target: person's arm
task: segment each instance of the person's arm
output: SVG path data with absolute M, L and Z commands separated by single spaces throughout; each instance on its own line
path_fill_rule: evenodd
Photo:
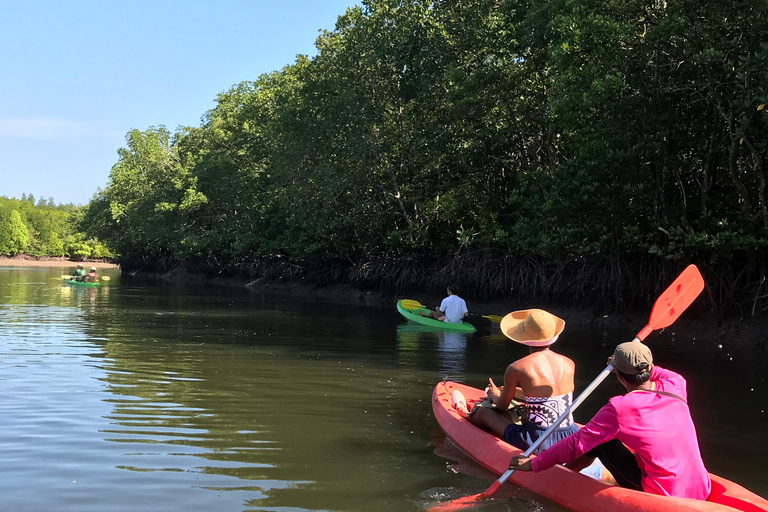
M 559 463 L 568 463 L 580 457 L 597 446 L 615 438 L 619 430 L 618 414 L 612 403 L 609 402 L 599 410 L 597 414 L 581 429 L 575 434 L 557 443 L 539 454 L 538 461 L 533 461 L 531 465 L 533 471 L 537 472 L 545 470 Z
M 510 365 L 505 372 L 504 379 L 504 384 L 500 391 L 498 397 L 494 402 L 500 409 L 505 410 L 516 396 L 523 399 L 524 395 L 523 390 L 517 386 L 519 379 L 519 374 L 517 369 L 512 365 Z
M 651 381 L 666 381 L 673 380 L 682 379 L 682 376 L 673 371 L 662 368 L 658 366 L 654 365 L 651 371 Z
M 661 391 L 672 392 L 681 396 L 682 398 L 687 399 L 687 384 L 684 378 L 679 374 L 670 370 L 664 369 L 654 365 L 651 371 L 651 381 L 656 389 Z
M 572 462 L 595 447 L 613 439 L 618 433 L 618 418 L 614 406 L 609 402 L 581 429 L 574 434 L 556 443 L 536 456 L 526 457 L 519 455 L 513 457 L 510 463 L 510 469 L 538 472 L 548 469 L 557 464 Z

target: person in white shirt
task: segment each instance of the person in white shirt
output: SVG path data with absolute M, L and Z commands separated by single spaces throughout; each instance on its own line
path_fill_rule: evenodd
M 427 316 L 434 319 L 451 323 L 461 324 L 468 315 L 468 310 L 465 301 L 457 295 L 458 286 L 452 285 L 448 285 L 447 290 L 448 296 L 443 299 L 440 306 L 427 314 L 422 314 L 422 316 Z

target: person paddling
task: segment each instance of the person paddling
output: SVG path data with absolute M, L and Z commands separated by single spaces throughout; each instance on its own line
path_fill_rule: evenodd
M 539 472 L 561 463 L 567 463 L 575 469 L 585 466 L 597 456 L 622 487 L 663 495 L 704 500 L 709 496 L 711 488 L 710 478 L 701 458 L 696 432 L 687 403 L 687 383 L 681 375 L 654 365 L 651 350 L 641 342 L 634 341 L 618 345 L 609 360 L 619 381 L 629 393 L 625 395 L 613 397 L 579 432 L 555 444 L 537 456 L 527 457 L 520 455 L 512 457 L 510 469 Z
M 455 285 L 448 285 L 446 289 L 448 296 L 443 299 L 440 306 L 426 314 L 419 312 L 420 315 L 446 322 L 459 324 L 463 323 L 463 319 L 467 317 L 468 311 L 465 300 L 457 295 L 459 288 Z
M 96 267 L 92 266 L 89 270 L 90 270 L 85 279 L 88 282 L 94 283 L 98 282 Z
M 78 263 L 76 268 L 72 275 L 72 279 L 74 280 L 81 281 L 83 280 L 84 276 L 86 276 L 86 272 L 82 263 Z
M 528 347 L 530 354 L 510 364 L 505 372 L 503 386 L 499 389 L 490 377 L 486 395 L 499 408 L 476 407 L 469 416 L 469 420 L 475 425 L 490 431 L 508 443 L 524 450 L 534 443 L 545 430 L 571 405 L 574 388 L 575 365 L 572 360 L 551 350 L 550 346 L 557 341 L 565 326 L 565 321 L 546 311 L 539 309 L 529 309 L 510 313 L 503 318 L 500 324 L 501 331 L 510 339 Z M 524 400 L 527 408 L 527 419 L 519 425 L 497 411 L 506 411 L 514 397 Z M 571 415 L 542 445 L 542 449 L 577 432 L 578 428 Z

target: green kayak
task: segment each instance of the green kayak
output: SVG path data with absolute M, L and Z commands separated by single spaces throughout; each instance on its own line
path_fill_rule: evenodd
M 419 315 L 419 312 L 427 313 L 429 310 L 425 308 L 420 308 L 416 310 L 405 309 L 402 305 L 403 299 L 397 301 L 397 310 L 403 317 L 410 321 L 437 329 L 464 332 L 475 332 L 476 328 L 472 325 L 466 322 L 459 324 L 441 321 Z
M 64 279 L 66 285 L 67 285 L 79 287 L 99 287 L 100 283 L 96 282 L 92 282 L 76 281 L 72 279 Z

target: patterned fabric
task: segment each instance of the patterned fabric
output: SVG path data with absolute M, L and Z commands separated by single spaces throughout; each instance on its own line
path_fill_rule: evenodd
M 528 421 L 538 426 L 546 428 L 553 424 L 558 417 L 572 404 L 572 392 L 563 395 L 550 397 L 533 397 L 525 396 L 525 401 L 528 413 Z M 561 423 L 560 428 L 567 427 L 574 423 L 572 414 L 569 414 L 567 418 Z

